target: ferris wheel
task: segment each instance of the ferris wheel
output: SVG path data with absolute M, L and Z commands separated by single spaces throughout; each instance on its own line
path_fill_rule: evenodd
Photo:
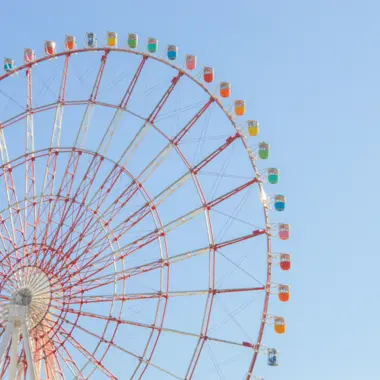
M 86 33 L 83 46 L 77 47 L 75 36 L 66 36 L 63 51 L 58 53 L 55 41 L 45 41 L 43 55 L 39 59 L 32 49 L 24 49 L 23 65 L 17 67 L 13 58 L 4 58 L 5 74 L 0 77 L 0 325 L 0 379 L 23 379 L 260 379 L 261 365 L 278 366 L 278 354 L 271 333 L 283 334 L 286 329 L 285 318 L 273 311 L 291 298 L 289 286 L 274 281 L 275 276 L 291 268 L 291 255 L 283 252 L 280 241 L 289 239 L 290 224 L 269 221 L 271 213 L 285 210 L 285 195 L 266 193 L 263 184 L 274 185 L 279 181 L 279 169 L 262 165 L 269 156 L 269 144 L 258 140 L 259 122 L 245 119 L 246 107 L 244 100 L 231 101 L 232 88 L 229 82 L 216 82 L 213 67 L 200 65 L 195 55 L 180 56 L 178 46 L 170 45 L 160 54 L 157 38 L 148 38 L 146 49 L 138 50 L 138 36 L 130 32 L 124 48 L 116 32 L 107 32 L 104 43 L 99 41 L 94 33 Z

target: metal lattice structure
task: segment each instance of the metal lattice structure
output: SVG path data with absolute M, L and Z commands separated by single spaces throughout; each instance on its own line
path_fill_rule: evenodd
M 46 56 L 37 59 L 29 48 L 25 50 L 25 64 L 16 68 L 12 60 L 5 60 L 6 74 L 0 77 L 0 89 L 5 105 L 1 108 L 0 151 L 1 156 L 0 249 L 1 316 L 0 377 L 12 379 L 162 379 L 257 378 L 255 370 L 259 354 L 268 354 L 268 347 L 263 344 L 264 326 L 279 320 L 268 311 L 271 294 L 278 293 L 279 286 L 272 282 L 272 267 L 287 255 L 272 253 L 272 241 L 278 226 L 268 221 L 273 199 L 264 192 L 267 171 L 257 168 L 259 155 L 226 102 L 214 93 L 211 85 L 203 83 L 196 72 L 177 66 L 170 60 L 146 52 L 120 48 L 110 42 L 104 47 L 88 46 L 82 49 L 66 44 L 66 50 L 58 54 L 50 41 L 45 47 Z M 223 365 L 232 355 L 237 364 L 232 375 Z M 280 237 L 285 240 L 290 226 L 281 224 Z

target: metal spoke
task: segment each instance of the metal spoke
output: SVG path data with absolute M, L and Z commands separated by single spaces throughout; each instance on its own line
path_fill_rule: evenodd
M 8 204 L 8 208 L 10 216 L 10 220 L 12 232 L 12 239 L 13 237 L 12 245 L 15 247 L 19 247 L 23 245 L 26 239 L 25 234 L 24 227 L 20 211 L 15 183 L 12 172 L 12 168 L 9 163 L 9 158 L 8 149 L 3 128 L 0 128 L 0 153 L 1 163 L 2 167 L 6 193 Z
M 49 154 L 47 160 L 47 162 L 41 194 L 41 199 L 38 207 L 37 218 L 34 233 L 34 244 L 37 244 L 39 229 L 43 230 L 45 229 L 47 234 L 49 231 L 49 224 L 48 222 L 51 218 L 53 207 L 52 202 L 46 202 L 45 206 L 43 203 L 45 196 L 48 200 L 54 195 L 58 155 L 56 150 L 60 145 L 60 141 L 62 126 L 65 101 L 69 64 L 71 55 L 66 55 L 61 82 L 59 95 L 56 106 L 55 118 L 51 138 Z M 40 227 L 41 222 L 44 222 L 45 226 Z
M 219 294 L 241 292 L 263 291 L 266 288 L 262 286 L 263 287 L 244 288 L 222 289 L 215 289 L 195 290 L 175 291 L 165 292 L 137 293 L 126 294 L 106 295 L 82 296 L 75 299 L 75 293 L 73 293 L 71 304 L 77 304 L 98 303 L 120 301 L 126 301 L 141 300 L 163 298 L 181 297 L 194 296 L 202 296 L 212 294 Z
M 185 331 L 152 325 L 134 321 L 122 319 L 114 317 L 104 316 L 99 314 L 88 312 L 79 312 L 73 309 L 65 309 L 70 313 L 82 315 L 87 317 L 106 321 L 110 319 L 113 322 L 119 324 L 124 324 L 136 327 L 164 332 L 186 336 L 227 344 L 248 348 L 252 348 L 252 344 L 248 342 L 239 342 L 218 338 L 211 336 L 201 336 L 201 335 Z
M 149 129 L 155 121 L 164 106 L 180 79 L 183 74 L 182 72 L 179 72 L 172 80 L 170 85 L 147 119 L 141 127 L 137 133 L 123 153 L 119 160 L 119 162 L 123 167 L 127 166 L 130 159 L 149 130 Z
M 34 118 L 32 110 L 33 108 L 33 90 L 32 71 L 32 67 L 27 69 L 27 108 L 26 131 L 26 155 L 28 158 L 25 162 L 25 173 L 26 177 L 25 184 L 24 213 L 24 220 L 25 226 L 24 226 L 27 242 L 35 234 L 36 220 L 36 202 L 35 204 L 36 190 L 35 162 L 34 153 L 35 149 L 34 134 Z M 32 203 L 31 207 L 28 207 L 28 200 L 31 199 Z
M 143 361 L 144 363 L 153 367 L 175 378 L 183 380 L 183 378 L 178 376 L 171 372 L 155 364 L 150 361 L 143 360 L 137 355 L 115 343 L 107 340 L 79 325 L 76 325 L 77 328 L 91 336 L 92 336 L 98 339 L 102 339 L 103 342 L 112 346 L 120 351 L 132 356 L 140 361 Z M 73 346 L 84 355 L 103 372 L 107 374 L 110 379 L 118 379 L 112 375 L 108 373 L 108 370 L 93 358 L 92 358 L 91 354 L 86 351 L 84 347 L 83 347 L 75 340 L 66 333 L 64 329 L 62 329 L 61 335 L 67 337 L 70 341 Z M 69 324 L 73 324 L 69 320 L 65 320 Z

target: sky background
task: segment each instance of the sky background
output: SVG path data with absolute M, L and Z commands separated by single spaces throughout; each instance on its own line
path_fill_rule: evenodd
M 189 1 L 162 0 L 89 2 L 68 0 L 64 2 L 36 1 L 19 3 L 3 2 L 0 29 L 0 45 L 3 56 L 20 57 L 23 47 L 33 47 L 48 39 L 61 41 L 66 33 L 82 36 L 88 31 L 96 31 L 100 37 L 107 30 L 116 30 L 125 36 L 132 31 L 147 36 L 156 36 L 163 44 L 172 43 L 180 45 L 181 51 L 194 53 L 217 70 L 219 78 L 227 78 L 233 85 L 233 93 L 246 100 L 248 108 L 260 122 L 263 136 L 272 144 L 271 161 L 281 168 L 281 190 L 288 198 L 286 221 L 292 224 L 292 242 L 286 246 L 292 251 L 294 264 L 288 280 L 292 288 L 292 299 L 285 309 L 289 332 L 284 336 L 276 336 L 271 345 L 281 349 L 281 366 L 270 372 L 266 380 L 296 380 L 376 379 L 379 326 L 376 321 L 378 317 L 378 285 L 380 257 L 375 246 L 379 233 L 377 191 L 379 185 L 378 164 L 380 153 L 378 146 L 380 114 L 379 101 L 380 75 L 379 22 L 380 3 L 374 0 L 262 1 L 197 0 Z

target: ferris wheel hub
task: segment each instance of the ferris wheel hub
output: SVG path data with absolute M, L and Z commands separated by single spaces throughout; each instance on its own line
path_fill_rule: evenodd
M 18 290 L 14 296 L 13 300 L 13 304 L 21 306 L 30 306 L 30 305 L 32 301 L 32 291 L 28 288 L 20 288 L 22 289 Z
M 25 307 L 26 311 L 26 315 L 25 316 L 29 323 L 30 328 L 32 328 L 42 321 L 48 310 L 49 304 L 51 297 L 51 285 L 48 276 L 40 268 L 30 266 L 19 269 L 7 281 L 12 287 L 14 290 L 11 305 Z

